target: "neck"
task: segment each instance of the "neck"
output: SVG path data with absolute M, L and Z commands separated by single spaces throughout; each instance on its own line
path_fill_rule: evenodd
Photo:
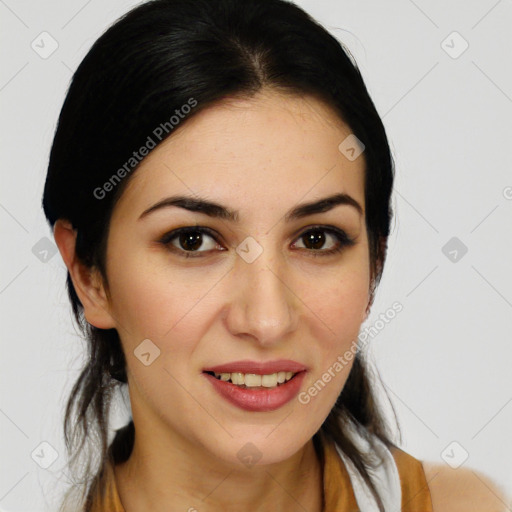
M 300 450 L 287 460 L 272 464 L 245 468 L 235 467 L 206 454 L 201 447 L 191 444 L 181 438 L 163 445 L 160 436 L 143 432 L 138 425 L 133 449 L 129 459 L 125 462 L 115 466 L 115 478 L 119 495 L 126 512 L 140 512 L 148 510 L 168 510 L 171 503 L 174 510 L 205 512 L 250 510 L 256 512 L 305 511 L 322 512 L 323 494 L 322 469 L 312 440 L 308 441 Z

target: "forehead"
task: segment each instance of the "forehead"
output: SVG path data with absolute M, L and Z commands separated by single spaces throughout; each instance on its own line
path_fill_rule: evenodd
M 129 208 L 134 213 L 139 212 L 168 195 L 179 193 L 209 197 L 240 211 L 249 210 L 277 210 L 284 206 L 342 192 L 352 196 L 364 207 L 364 153 L 354 160 L 348 159 L 338 146 L 352 133 L 350 129 L 330 107 L 312 96 L 296 96 L 273 91 L 264 91 L 250 98 L 231 98 L 210 106 L 194 115 L 146 156 L 134 173 L 116 208 Z

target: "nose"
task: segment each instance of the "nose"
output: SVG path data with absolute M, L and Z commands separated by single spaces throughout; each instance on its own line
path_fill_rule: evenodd
M 228 305 L 225 320 L 228 329 L 234 336 L 251 338 L 261 346 L 267 347 L 278 344 L 286 339 L 297 327 L 299 316 L 299 306 L 301 302 L 291 282 L 291 273 L 282 257 L 276 256 L 266 249 L 251 264 L 237 255 L 231 275 L 231 282 L 230 286 L 233 291 Z

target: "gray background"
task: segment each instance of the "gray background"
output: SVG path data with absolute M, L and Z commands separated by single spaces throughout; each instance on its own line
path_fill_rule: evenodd
M 379 369 L 404 431 L 404 449 L 418 458 L 457 465 L 468 455 L 462 466 L 487 473 L 508 490 L 512 488 L 512 277 L 509 269 L 512 250 L 512 122 L 512 4 L 511 0 L 467 1 L 365 1 L 305 0 L 297 2 L 348 46 L 355 57 L 387 130 L 396 162 L 395 217 L 385 271 L 372 312 L 364 326 L 371 326 L 397 300 L 404 309 L 370 340 L 369 354 Z M 0 192 L 0 227 L 2 231 L 0 283 L 1 338 L 0 387 L 0 511 L 54 510 L 62 489 L 59 479 L 66 461 L 62 433 L 62 408 L 81 365 L 84 345 L 75 332 L 65 289 L 65 267 L 55 247 L 40 206 L 50 146 L 58 115 L 72 73 L 97 37 L 119 16 L 137 3 L 125 0 L 46 2 L 0 0 L 0 39 L 3 50 L 0 80 L 2 163 L 2 186 Z M 126 412 L 119 406 L 115 427 L 126 421 Z M 59 46 L 47 59 L 39 56 L 52 48 L 52 38 Z M 58 458 L 46 470 L 43 466 L 51 462 L 54 449 Z

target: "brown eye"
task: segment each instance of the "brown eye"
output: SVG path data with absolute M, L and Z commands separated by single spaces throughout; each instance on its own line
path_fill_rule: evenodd
M 317 230 L 313 231 L 309 231 L 306 235 L 305 233 L 301 238 L 305 241 L 306 248 L 311 249 L 321 249 L 325 243 L 327 237 L 326 236 L 324 231 Z
M 190 232 L 188 233 L 182 233 L 177 237 L 180 247 L 186 250 L 197 251 L 203 243 L 203 234 L 196 232 Z
M 320 226 L 305 231 L 298 239 L 303 241 L 306 250 L 308 251 L 314 256 L 330 255 L 341 251 L 347 246 L 354 245 L 355 241 L 348 237 L 345 232 L 336 228 L 327 228 Z M 326 249 L 321 248 L 330 240 L 333 240 L 338 243 Z
M 215 249 L 226 250 L 218 243 L 215 235 L 209 228 L 196 226 L 194 227 L 186 227 L 177 229 L 166 234 L 158 241 L 167 247 L 172 251 L 186 258 L 191 257 L 200 257 Z M 327 256 L 336 253 L 341 252 L 344 248 L 355 244 L 355 241 L 348 237 L 344 231 L 334 227 L 327 228 L 322 226 L 318 226 L 309 229 L 300 235 L 299 240 L 303 241 L 305 251 L 312 256 Z M 330 247 L 323 249 L 327 242 Z
M 185 257 L 192 257 L 201 256 L 208 251 L 215 249 L 218 245 L 217 241 L 209 229 L 201 227 L 187 227 L 185 228 L 180 228 L 164 235 L 160 241 L 164 245 L 168 246 L 172 251 L 180 253 Z M 211 241 L 205 244 L 205 237 Z M 206 244 L 206 249 L 200 250 L 198 249 L 205 246 Z

